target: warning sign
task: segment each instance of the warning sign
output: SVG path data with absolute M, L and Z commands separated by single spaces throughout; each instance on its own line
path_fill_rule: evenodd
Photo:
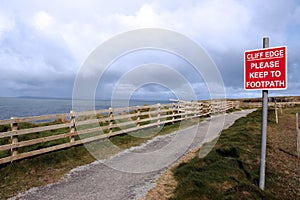
M 245 51 L 244 56 L 244 86 L 246 90 L 270 90 L 287 89 L 287 47 L 282 45 L 281 47 L 267 48 L 256 50 Z

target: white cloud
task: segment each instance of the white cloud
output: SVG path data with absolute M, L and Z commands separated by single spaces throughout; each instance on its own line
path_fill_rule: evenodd
M 120 20 L 121 24 L 125 27 L 133 29 L 134 28 L 150 28 L 162 26 L 164 21 L 159 14 L 154 11 L 151 5 L 147 4 L 145 4 L 133 15 L 118 15 L 118 18 L 117 16 L 116 20 Z
M 33 25 L 38 29 L 42 31 L 51 31 L 55 28 L 54 23 L 55 23 L 53 17 L 48 13 L 44 11 L 38 11 L 40 12 L 36 13 L 33 19 Z
M 1 13 L 0 11 L 0 42 L 4 33 L 5 32 L 11 30 L 14 26 L 14 22 L 11 18 L 10 16 L 3 12 Z

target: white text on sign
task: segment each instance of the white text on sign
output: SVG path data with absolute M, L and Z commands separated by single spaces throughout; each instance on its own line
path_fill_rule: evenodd
M 263 52 L 256 52 L 247 54 L 247 59 L 248 61 L 260 59 L 277 58 L 285 57 L 284 56 L 284 50 L 282 49 L 280 50 L 270 50 Z
M 245 52 L 244 75 L 245 81 L 244 85 L 246 90 L 257 89 L 286 89 L 287 85 L 286 80 L 287 75 L 286 71 L 286 48 L 284 45 L 283 47 L 279 47 L 247 51 Z

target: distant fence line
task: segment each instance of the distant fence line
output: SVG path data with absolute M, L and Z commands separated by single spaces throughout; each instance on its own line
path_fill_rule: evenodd
M 70 111 L 70 113 L 25 117 L 19 118 L 13 117 L 10 119 L 0 120 L 0 126 L 2 126 L 2 132 L 0 132 L 0 164 L 9 162 L 49 152 L 99 140 L 110 137 L 148 128 L 195 118 L 228 111 L 230 109 L 239 107 L 239 101 L 218 101 L 196 102 L 179 102 L 176 103 L 151 105 L 147 106 L 135 106 L 123 108 L 111 108 L 103 110 L 99 110 L 83 112 L 76 112 Z M 36 124 L 33 123 L 42 120 L 55 121 L 50 123 Z
M 300 102 L 268 102 L 268 106 L 275 107 L 275 106 L 282 107 L 290 107 L 298 105 L 300 105 Z M 241 102 L 240 105 L 242 107 L 246 107 L 253 108 L 262 107 L 262 102 Z

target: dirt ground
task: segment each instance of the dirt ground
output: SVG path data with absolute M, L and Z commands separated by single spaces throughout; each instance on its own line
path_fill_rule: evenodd
M 278 112 L 279 124 L 274 123 L 272 126 L 268 126 L 268 130 L 267 161 L 267 169 L 274 170 L 280 173 L 278 180 L 280 187 L 273 188 L 273 192 L 282 199 L 300 199 L 300 158 L 297 158 L 296 130 L 295 112 L 300 112 L 300 107 L 294 107 L 283 109 L 283 114 L 279 109 Z M 275 120 L 275 115 L 271 113 L 271 120 Z M 265 186 L 268 187 L 268 185 Z

